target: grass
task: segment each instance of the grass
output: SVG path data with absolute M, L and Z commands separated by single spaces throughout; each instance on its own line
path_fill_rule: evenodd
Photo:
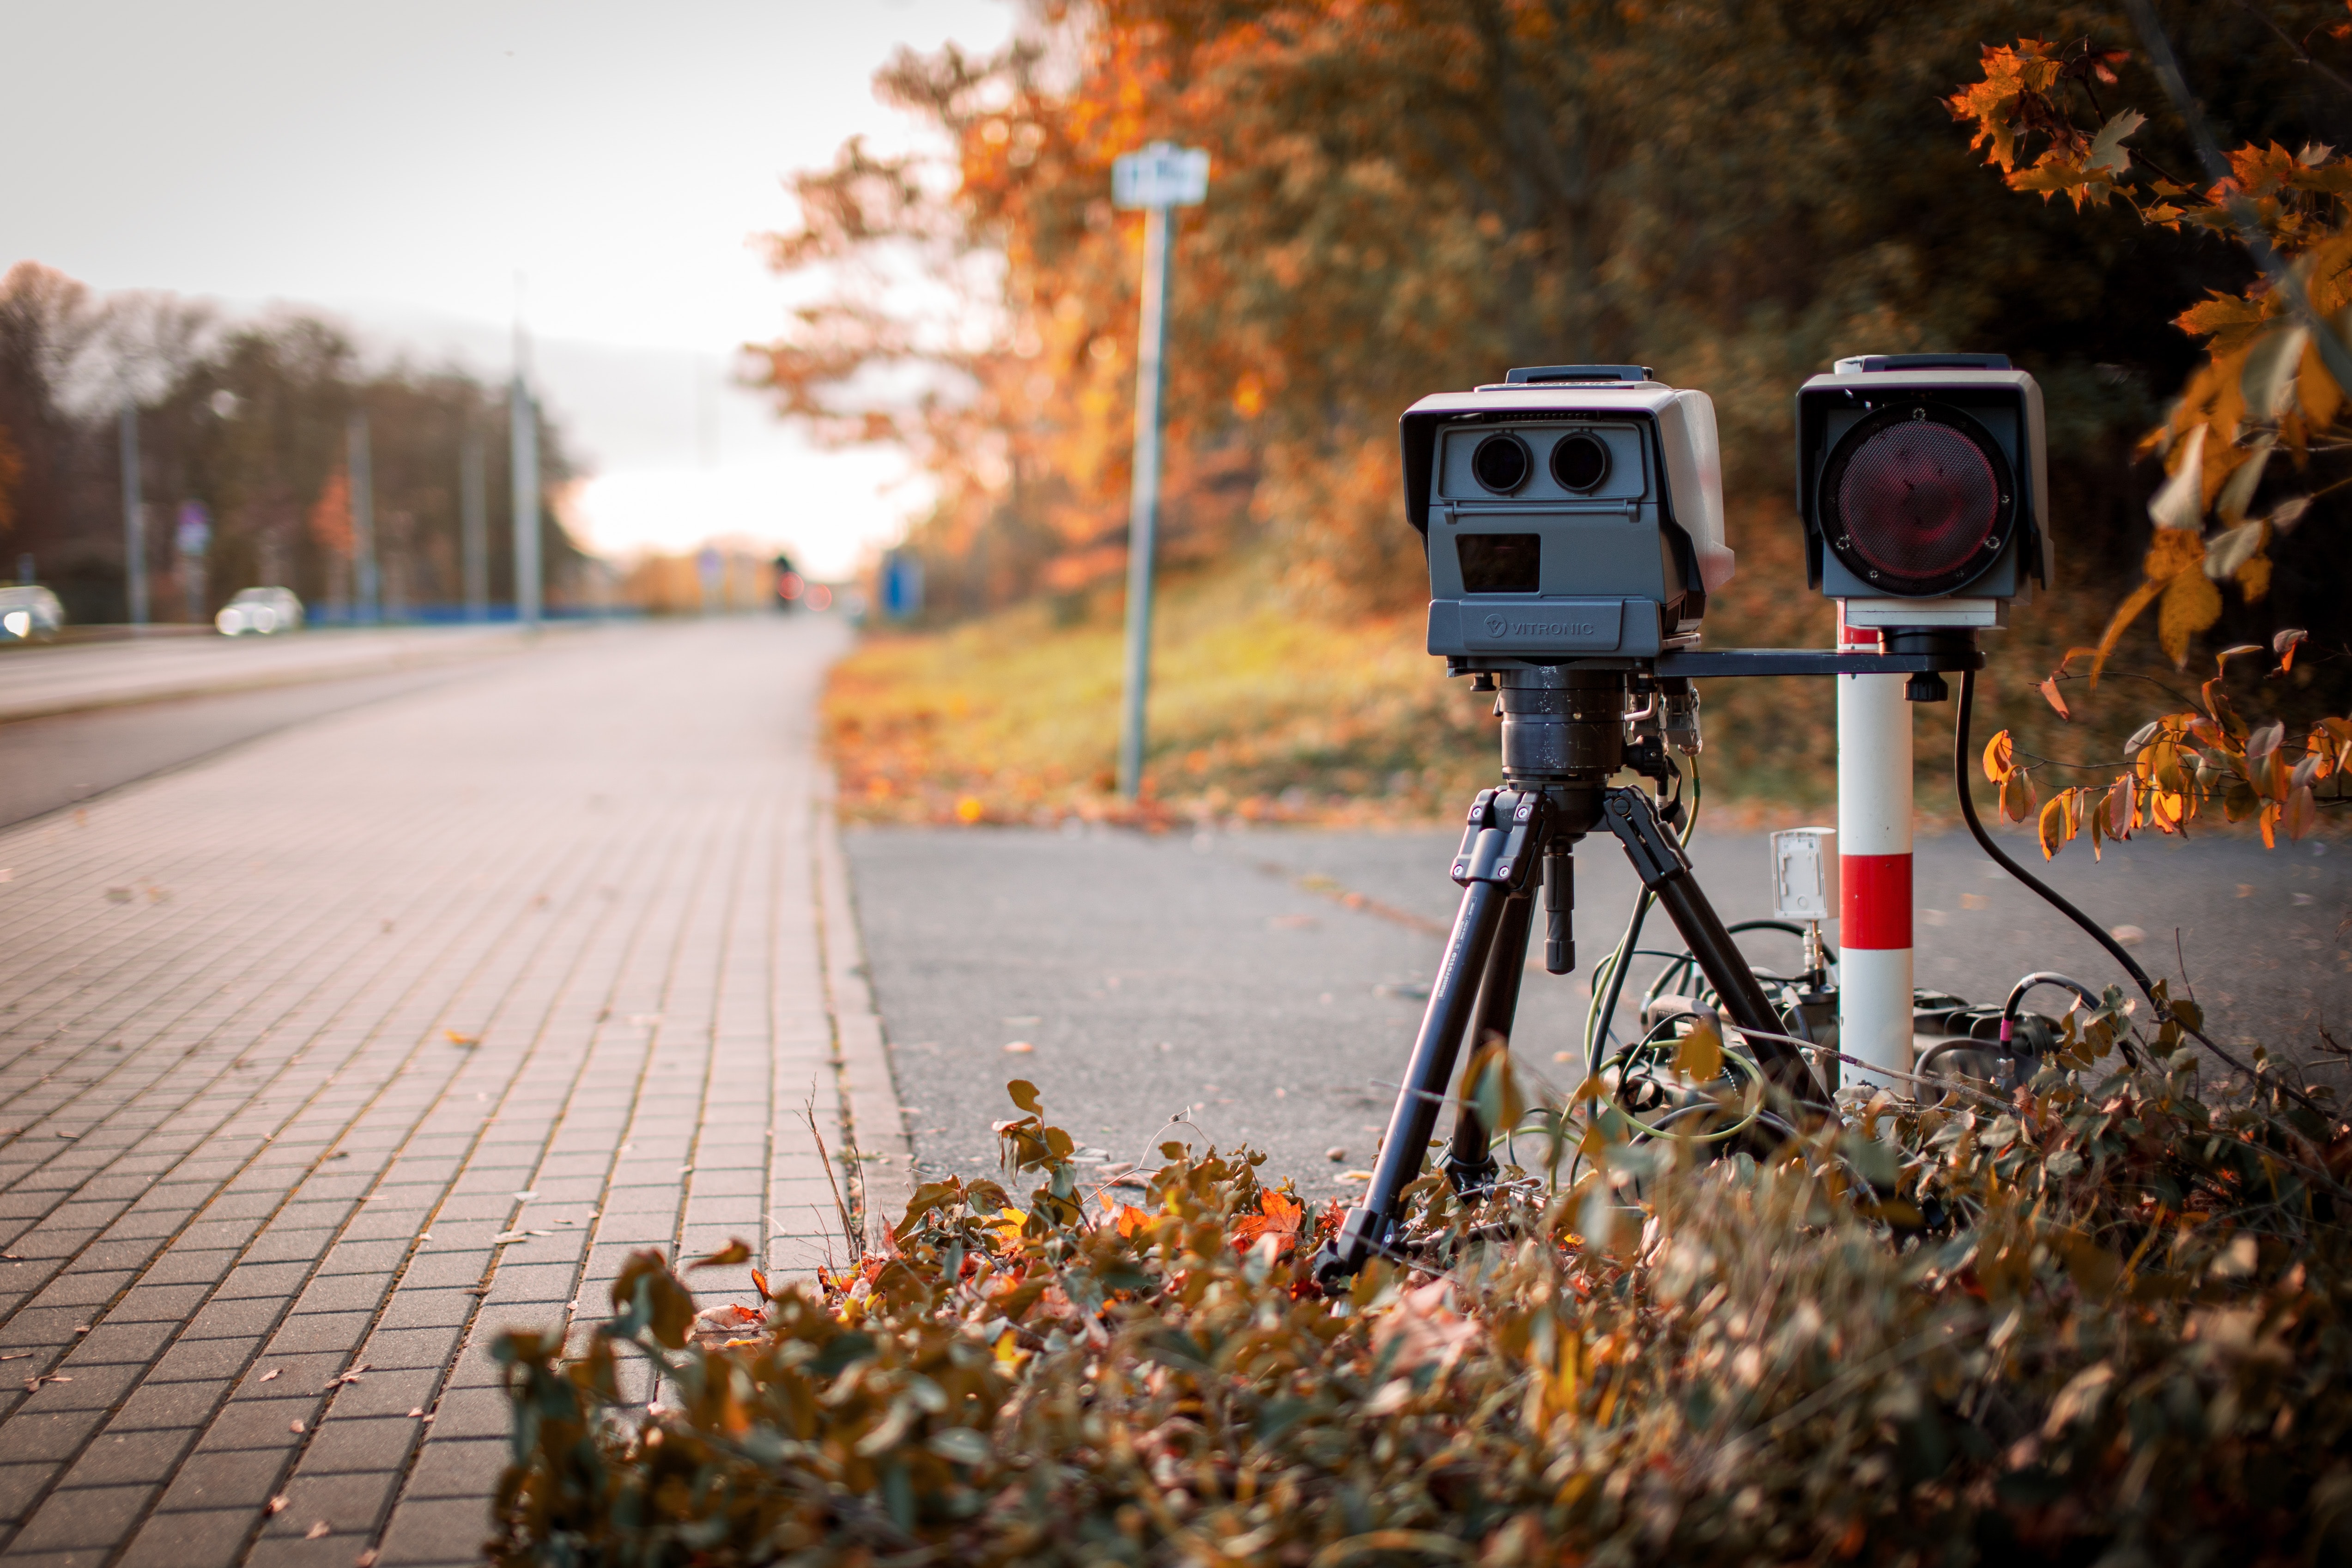
M 1146 821 L 1204 814 L 1266 820 L 1368 820 L 1445 815 L 1493 769 L 1495 723 L 1462 682 L 1448 683 L 1423 649 L 1418 613 L 1331 620 L 1304 615 L 1289 604 L 1264 563 L 1248 563 L 1215 576 L 1175 582 L 1160 598 L 1144 806 L 1127 810 L 1114 793 L 1124 638 L 1116 602 L 1072 619 L 1040 601 L 941 631 L 872 633 L 835 672 L 824 711 L 846 813 L 866 821 L 1008 822 L 1139 816 Z
M 1452 821 L 1474 790 L 1496 780 L 1496 726 L 1487 705 L 1424 653 L 1423 612 L 1320 612 L 1284 590 L 1276 562 L 1263 557 L 1168 583 L 1159 600 L 1144 801 L 1129 807 L 1113 790 L 1124 652 L 1120 601 L 1109 593 L 1078 605 L 1038 600 L 943 629 L 872 632 L 835 669 L 824 710 L 829 740 L 842 778 L 844 812 L 854 820 L 890 822 L 1051 822 L 1068 817 L 1157 822 L 1212 817 L 1331 823 Z M 1835 694 L 1828 680 L 1748 680 L 1702 683 L 1708 809 L 1742 826 L 1826 818 L 1834 800 Z M 1984 737 L 2009 726 L 2031 752 L 2106 758 L 2166 700 L 2146 685 L 2110 680 L 2089 723 L 2063 727 L 2033 689 L 2067 645 L 2094 638 L 2105 601 L 2078 593 L 2019 612 L 2017 630 L 1990 635 L 1975 727 Z M 1740 574 L 1710 607 L 1708 646 L 1827 646 L 1834 628 L 1829 603 L 1790 586 L 1804 580 L 1794 530 L 1761 512 L 1739 530 Z M 1914 710 L 1920 806 L 1928 814 L 1949 810 L 1950 705 L 1920 704 Z

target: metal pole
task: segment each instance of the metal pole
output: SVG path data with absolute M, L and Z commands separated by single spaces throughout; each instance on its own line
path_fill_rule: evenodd
M 127 608 L 129 623 L 142 627 L 150 620 L 137 404 L 126 397 L 120 413 L 120 435 L 125 533 Z
M 380 618 L 380 582 L 376 555 L 373 498 L 372 455 L 368 419 L 364 410 L 355 410 L 349 418 L 347 440 L 356 603 L 354 619 L 362 624 L 374 624 Z
M 540 497 L 537 413 L 523 374 L 519 368 L 512 382 L 510 407 L 513 533 L 516 619 L 522 627 L 536 628 L 541 619 Z
M 1172 274 L 1174 209 L 1164 204 L 1146 208 L 1145 251 L 1137 376 L 1136 413 L 1127 608 L 1124 706 L 1118 761 L 1118 787 L 1123 797 L 1133 800 L 1140 793 L 1146 747 L 1146 708 L 1149 684 L 1153 581 L 1165 371 L 1166 313 Z
M 459 457 L 463 596 L 467 619 L 478 622 L 488 616 L 487 508 L 485 455 L 479 430 L 468 426 L 462 435 Z
M 1907 1073 L 1913 1067 L 1913 740 L 1904 675 L 1836 675 L 1838 729 L 1838 821 L 1840 926 L 1839 1036 L 1841 1051 L 1871 1063 Z M 1882 634 L 1868 628 L 1847 628 L 1840 610 L 1839 651 L 1877 651 Z M 1892 1088 L 1863 1069 L 1856 1077 Z

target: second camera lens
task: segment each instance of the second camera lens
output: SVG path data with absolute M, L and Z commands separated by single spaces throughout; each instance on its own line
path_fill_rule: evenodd
M 1553 447 L 1550 463 L 1553 476 L 1565 489 L 1583 493 L 1596 487 L 1606 478 L 1610 466 L 1609 448 L 1602 441 L 1589 434 L 1574 434 L 1564 438 Z

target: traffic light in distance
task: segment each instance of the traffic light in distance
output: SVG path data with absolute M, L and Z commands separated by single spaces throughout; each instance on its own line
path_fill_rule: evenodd
M 1799 507 L 1806 536 L 1809 584 L 1844 602 L 1847 625 L 1885 628 L 2003 627 L 2011 602 L 2030 602 L 2032 585 L 2051 580 L 2043 407 L 2038 383 L 2001 355 L 1918 354 L 1851 357 L 1806 382 L 1797 395 Z

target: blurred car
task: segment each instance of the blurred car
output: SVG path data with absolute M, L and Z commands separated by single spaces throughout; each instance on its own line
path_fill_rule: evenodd
M 63 626 L 64 615 L 61 601 L 51 590 L 32 583 L 0 587 L 0 642 L 47 641 L 55 637 Z
M 217 628 L 224 635 L 268 634 L 299 630 L 304 621 L 301 602 L 292 591 L 281 587 L 257 587 L 239 591 L 215 617 Z

